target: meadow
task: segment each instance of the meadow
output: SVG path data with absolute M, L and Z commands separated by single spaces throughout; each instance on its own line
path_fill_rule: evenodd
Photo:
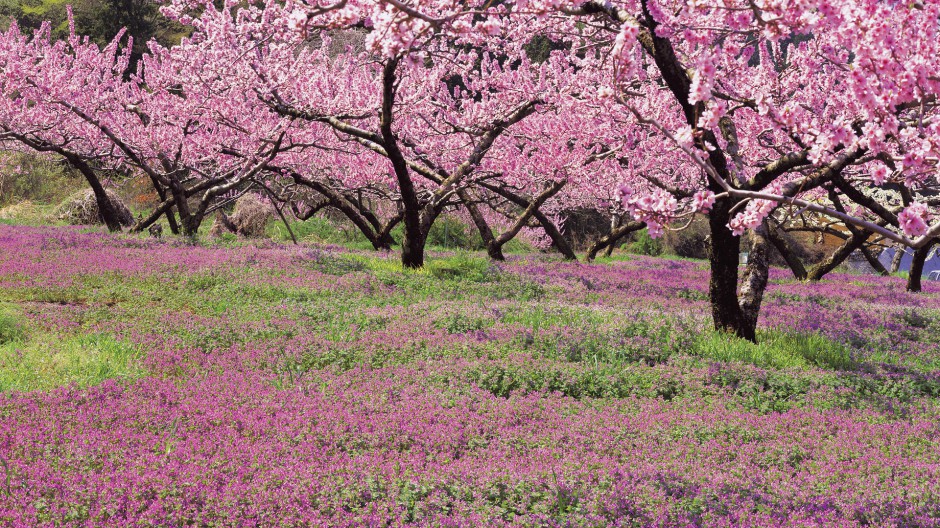
M 398 256 L 334 246 L 291 246 L 265 242 L 188 243 L 82 229 L 0 225 L 0 524 L 7 526 L 863 526 L 940 526 L 940 283 L 927 282 L 923 294 L 906 293 L 902 278 L 833 274 L 820 283 L 798 283 L 785 270 L 772 269 L 757 345 L 712 332 L 707 297 L 707 262 L 623 255 L 589 264 L 566 262 L 540 254 L 516 255 L 497 265 L 472 252 L 436 252 L 420 271 L 403 270 Z

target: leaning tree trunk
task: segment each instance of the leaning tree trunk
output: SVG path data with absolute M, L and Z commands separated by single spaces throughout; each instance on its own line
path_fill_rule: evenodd
M 596 257 L 598 252 L 606 247 L 608 251 L 607 257 L 612 250 L 622 238 L 633 232 L 637 231 L 646 227 L 646 223 L 640 222 L 632 221 L 622 225 L 613 227 L 610 232 L 593 242 L 586 253 L 585 260 L 589 262 L 593 261 Z
M 914 292 L 922 292 L 922 279 L 925 263 L 933 247 L 936 242 L 931 242 L 915 251 L 910 269 L 907 286 L 907 291 Z
M 871 232 L 854 230 L 851 236 L 838 248 L 823 261 L 812 268 L 807 275 L 807 280 L 815 282 L 821 280 L 824 276 L 832 271 L 841 264 L 855 251 L 863 247 L 864 243 L 868 240 L 872 233 Z
M 168 207 L 164 213 L 171 231 L 174 235 L 178 235 L 180 231 L 172 207 Z M 161 203 L 167 200 L 167 193 L 163 185 L 153 176 L 151 176 L 151 182 L 158 195 Z
M 780 226 L 774 226 L 768 226 L 768 237 L 770 241 L 784 259 L 791 270 L 795 278 L 799 280 L 805 280 L 808 274 L 802 262 L 797 253 L 797 251 L 786 237 L 786 234 Z
M 83 160 L 75 156 L 66 156 L 67 161 L 74 167 L 84 176 L 92 191 L 95 197 L 100 218 L 111 232 L 121 231 L 122 227 L 117 211 L 107 194 L 107 193 L 93 169 Z
M 862 254 L 876 273 L 882 276 L 888 276 L 889 272 L 873 253 L 869 247 L 863 247 L 861 250 Z
M 459 189 L 457 193 L 476 228 L 480 235 L 488 255 L 492 260 L 499 261 L 504 261 L 505 257 L 502 251 L 502 246 L 496 243 L 496 237 L 476 202 L 476 197 L 468 189 Z

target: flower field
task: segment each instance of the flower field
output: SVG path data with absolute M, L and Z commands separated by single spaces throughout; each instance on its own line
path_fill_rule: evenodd
M 784 270 L 772 269 L 756 346 L 711 332 L 705 263 L 632 256 L 583 265 L 538 255 L 516 256 L 503 265 L 469 254 L 435 254 L 423 271 L 404 271 L 395 255 L 273 244 L 192 245 L 70 228 L 0 227 L 0 526 L 940 526 L 940 284 L 927 282 L 923 294 L 906 293 L 902 279 L 833 274 L 819 284 L 795 282 Z

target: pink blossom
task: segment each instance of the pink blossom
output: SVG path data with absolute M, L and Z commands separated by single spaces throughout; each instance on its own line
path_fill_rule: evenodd
M 926 204 L 915 202 L 903 210 L 898 216 L 898 220 L 901 228 L 905 235 L 912 237 L 916 237 L 925 235 L 929 226 L 930 217 Z
M 875 184 L 880 186 L 885 182 L 888 176 L 889 172 L 887 167 L 882 164 L 878 164 L 871 172 L 872 179 Z
M 703 190 L 696 193 L 693 198 L 693 202 L 695 210 L 703 214 L 710 211 L 716 200 L 715 194 L 708 190 Z

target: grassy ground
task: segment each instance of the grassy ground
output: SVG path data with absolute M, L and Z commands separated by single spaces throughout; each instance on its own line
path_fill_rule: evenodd
M 420 272 L 403 270 L 394 254 L 236 241 L 200 246 L 79 230 L 0 226 L 0 455 L 5 464 L 6 493 L 0 493 L 0 521 L 13 524 L 510 525 L 544 526 L 881 525 L 934 526 L 940 523 L 940 497 L 931 483 L 940 479 L 940 289 L 930 283 L 923 295 L 907 294 L 899 279 L 837 275 L 819 284 L 803 284 L 774 269 L 756 346 L 709 330 L 704 262 L 619 255 L 588 266 L 529 254 L 496 265 L 474 252 L 438 252 Z

